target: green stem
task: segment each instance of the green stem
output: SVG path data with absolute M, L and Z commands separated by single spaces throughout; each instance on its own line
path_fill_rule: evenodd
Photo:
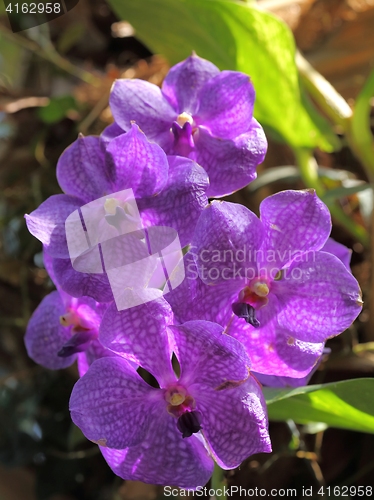
M 294 152 L 300 171 L 304 183 L 306 187 L 314 189 L 319 197 L 322 198 L 325 192 L 325 189 L 318 175 L 318 166 L 316 161 L 312 154 L 311 149 L 295 148 Z M 369 237 L 365 228 L 359 225 L 352 219 L 345 214 L 339 205 L 337 205 L 335 201 L 327 204 L 333 218 L 337 221 L 365 247 L 369 247 Z
M 370 128 L 370 100 L 374 93 L 374 70 L 370 75 L 356 100 L 354 112 L 345 100 L 323 76 L 315 70 L 301 54 L 297 53 L 296 58 L 296 62 L 302 82 L 315 101 L 335 125 L 340 126 L 343 130 L 348 144 L 365 169 L 368 179 L 371 184 L 374 180 L 374 154 L 373 139 Z
M 224 491 L 225 486 L 227 486 L 223 471 L 215 462 L 214 467 L 213 474 L 211 480 L 211 487 L 214 491 L 221 490 L 223 494 L 219 496 L 219 499 L 226 500 L 227 500 L 227 497 Z
M 374 69 L 370 75 L 356 100 L 353 117 L 350 121 L 350 127 L 347 134 L 347 138 L 355 154 L 360 160 L 368 173 L 369 181 L 374 182 L 374 156 L 373 137 L 371 132 L 370 121 L 371 99 L 374 95 Z
M 100 86 L 100 79 L 93 75 L 93 74 L 74 65 L 60 55 L 55 49 L 51 43 L 46 43 L 44 47 L 34 41 L 12 32 L 3 26 L 1 26 L 1 35 L 18 45 L 27 50 L 30 50 L 40 57 L 48 61 L 58 67 L 62 70 L 85 82 L 94 86 Z
M 313 68 L 307 60 L 297 51 L 296 58 L 296 62 L 302 82 L 307 90 L 333 123 L 342 126 L 345 131 L 347 121 L 351 119 L 353 114 L 351 108 L 345 100 L 325 78 Z

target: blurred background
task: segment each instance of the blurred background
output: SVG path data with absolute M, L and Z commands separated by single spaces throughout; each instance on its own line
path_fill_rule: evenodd
M 79 134 L 98 134 L 113 120 L 108 106 L 109 91 L 115 78 L 141 78 L 160 85 L 169 68 L 167 57 L 138 39 L 130 18 L 119 17 L 105 0 L 82 0 L 68 13 L 47 23 L 24 31 L 12 32 L 4 5 L 0 4 L 0 358 L 0 500 L 154 500 L 163 498 L 162 488 L 135 482 L 124 482 L 111 472 L 94 444 L 88 442 L 71 422 L 68 410 L 69 393 L 77 378 L 76 367 L 54 373 L 37 366 L 26 355 L 23 338 L 28 319 L 43 297 L 54 288 L 43 266 L 40 243 L 27 232 L 23 216 L 33 210 L 50 195 L 61 192 L 55 177 L 56 162 L 62 152 Z M 370 244 L 373 198 L 370 173 L 349 140 L 349 136 L 337 120 L 330 126 L 336 140 L 333 147 L 312 148 L 314 156 L 309 157 L 323 192 L 337 210 L 332 237 L 352 249 L 352 271 L 362 287 L 365 303 L 364 310 L 354 325 L 340 336 L 327 342 L 332 353 L 314 375 L 311 383 L 322 383 L 374 376 L 374 327 L 371 268 L 374 261 L 374 247 Z M 238 470 L 227 472 L 227 484 L 251 488 L 297 488 L 301 499 L 301 489 L 313 486 L 315 493 L 321 485 L 374 486 L 374 435 L 328 427 L 324 425 L 297 425 L 290 419 L 286 422 L 270 422 L 274 453 L 251 457 Z M 280 17 L 292 31 L 298 48 L 315 69 L 328 80 L 352 108 L 373 70 L 374 56 L 374 0 L 264 0 L 258 2 L 260 7 Z M 298 165 L 302 148 L 296 149 L 264 123 L 269 140 L 269 151 L 255 183 L 228 198 L 246 205 L 256 213 L 263 197 L 283 189 L 311 187 Z M 316 96 L 314 103 L 324 118 L 332 118 Z M 22 31 L 25 22 L 21 16 L 14 21 Z M 299 64 L 299 79 L 306 79 Z M 372 98 L 367 108 L 372 111 L 374 102 Z M 127 0 L 121 0 L 125 13 Z M 147 1 L 139 2 L 147 9 Z

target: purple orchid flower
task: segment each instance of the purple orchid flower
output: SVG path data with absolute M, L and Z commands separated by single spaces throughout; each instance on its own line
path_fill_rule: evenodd
M 240 343 L 224 334 L 222 326 L 204 321 L 192 321 L 180 326 L 168 326 L 173 318 L 170 307 L 164 299 L 159 300 L 119 312 L 111 305 L 104 316 L 100 331 L 101 343 L 117 352 L 118 357 L 100 359 L 93 363 L 85 376 L 78 381 L 73 390 L 70 402 L 71 417 L 87 438 L 99 444 L 104 457 L 114 472 L 122 478 L 158 484 L 177 484 L 181 487 L 192 488 L 203 485 L 209 480 L 213 470 L 213 458 L 224 469 L 236 468 L 246 457 L 254 453 L 271 451 L 265 404 L 259 385 L 249 373 L 250 361 Z M 158 387 L 151 387 L 138 374 L 129 360 L 149 371 L 157 381 Z M 176 376 L 171 363 L 172 350 L 179 361 L 180 373 Z
M 25 218 L 29 231 L 42 242 L 46 250 L 55 260 L 53 265 L 57 280 L 66 292 L 77 297 L 84 295 L 90 296 L 99 301 L 112 301 L 113 297 L 106 273 L 79 273 L 73 269 L 70 261 L 65 230 L 65 221 L 69 215 L 91 201 L 104 196 L 108 196 L 107 213 L 102 214 L 103 222 L 114 227 L 116 222 L 108 219 L 132 218 L 130 213 L 110 194 L 129 188 L 133 190 L 143 227 L 158 226 L 172 227 L 177 230 L 182 246 L 190 242 L 197 219 L 207 202 L 206 191 L 208 183 L 207 176 L 203 169 L 190 159 L 178 157 L 167 157 L 160 147 L 149 141 L 135 124 L 130 131 L 113 139 L 105 152 L 101 149 L 99 137 L 81 137 L 61 155 L 57 168 L 57 176 L 60 185 L 66 193 L 52 196 Z
M 114 356 L 113 352 L 104 348 L 98 340 L 99 328 L 102 316 L 107 306 L 99 304 L 89 297 L 74 298 L 65 293 L 57 286 L 57 290 L 52 292 L 45 297 L 33 313 L 28 324 L 25 337 L 25 344 L 29 357 L 42 366 L 54 370 L 65 368 L 71 365 L 77 360 L 80 377 L 87 371 L 89 366 L 94 360 L 104 356 Z M 45 253 L 44 258 L 46 267 L 53 281 L 55 279 L 51 265 L 51 260 Z
M 193 240 L 193 252 L 186 255 L 186 279 L 181 285 L 166 297 L 171 304 L 178 321 L 183 322 L 196 319 L 203 319 L 216 322 L 225 327 L 225 332 L 241 341 L 245 346 L 252 361 L 253 371 L 264 374 L 298 378 L 306 377 L 322 354 L 326 339 L 337 335 L 350 326 L 361 310 L 362 303 L 360 290 L 357 281 L 337 257 L 322 250 L 331 231 L 330 215 L 326 206 L 320 201 L 313 190 L 280 192 L 264 200 L 260 206 L 260 218 L 241 205 L 224 202 L 213 202 L 203 213 L 198 222 Z
M 262 385 L 267 387 L 278 388 L 282 388 L 293 387 L 293 388 L 305 386 L 308 384 L 313 375 L 317 370 L 322 362 L 327 358 L 331 351 L 331 349 L 325 347 L 323 350 L 322 356 L 320 357 L 309 374 L 304 377 L 300 378 L 284 377 L 272 375 L 266 375 L 254 372 L 252 373 L 260 383 Z
M 340 243 L 336 241 L 332 238 L 328 238 L 327 242 L 324 245 L 321 250 L 325 252 L 330 253 L 334 255 L 344 264 L 346 268 L 350 271 L 350 263 L 352 254 L 352 250 Z
M 118 80 L 114 83 L 110 97 L 110 106 L 116 123 L 106 130 L 103 139 L 107 142 L 122 130 L 127 131 L 134 120 L 150 140 L 154 141 L 162 147 L 167 154 L 185 156 L 193 159 L 205 169 L 209 176 L 210 184 L 208 191 L 208 197 L 221 197 L 242 188 L 256 178 L 256 166 L 263 161 L 267 148 L 267 142 L 262 128 L 253 117 L 253 111 L 255 92 L 249 77 L 243 73 L 232 71 L 221 71 L 215 65 L 194 55 L 171 68 L 162 85 L 162 89 L 148 82 L 140 80 Z

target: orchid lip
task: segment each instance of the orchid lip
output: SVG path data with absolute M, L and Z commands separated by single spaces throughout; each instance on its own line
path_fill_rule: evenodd
M 76 333 L 67 341 L 57 353 L 58 357 L 68 357 L 79 352 L 85 351 L 90 344 L 93 339 L 92 332 L 88 330 L 84 330 Z
M 178 430 L 182 433 L 182 438 L 187 438 L 198 432 L 202 429 L 201 424 L 201 416 L 200 412 L 196 411 L 187 411 L 178 418 L 177 425 Z
M 174 136 L 174 149 L 177 154 L 184 156 L 188 156 L 195 147 L 193 136 L 194 130 L 190 122 L 186 120 L 182 127 L 176 120 L 172 124 L 171 130 Z
M 240 302 L 236 302 L 232 304 L 232 309 L 234 314 L 240 318 L 244 318 L 246 322 L 250 324 L 254 327 L 256 328 L 260 327 L 260 322 L 257 320 L 255 312 L 255 308 L 249 304 Z

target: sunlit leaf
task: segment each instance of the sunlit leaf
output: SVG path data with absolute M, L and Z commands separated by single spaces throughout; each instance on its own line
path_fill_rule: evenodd
M 291 419 L 300 424 L 308 424 L 312 422 L 322 422 L 329 426 L 365 432 L 374 434 L 374 379 L 364 378 L 320 385 L 315 385 L 291 389 L 277 389 L 265 388 L 264 391 L 268 406 L 269 418 L 273 420 L 279 420 L 283 421 Z

